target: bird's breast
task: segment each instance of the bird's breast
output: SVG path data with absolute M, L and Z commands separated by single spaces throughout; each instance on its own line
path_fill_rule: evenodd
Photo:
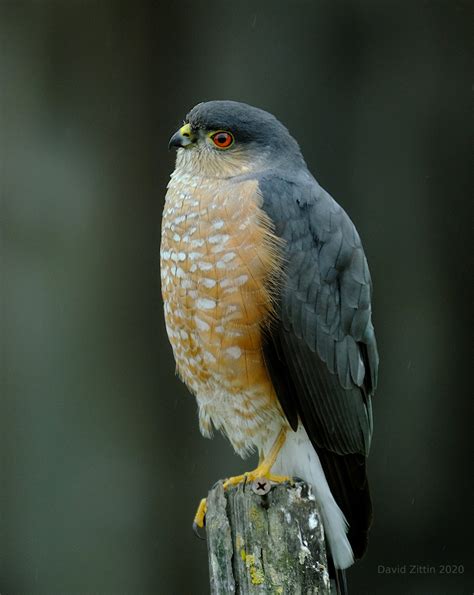
M 179 175 L 175 172 L 169 184 L 162 221 L 161 274 L 166 326 L 180 376 L 202 404 L 223 406 L 229 399 L 243 417 L 253 415 L 257 404 L 254 399 L 260 399 L 259 408 L 275 407 L 276 399 L 263 359 L 261 332 L 272 313 L 272 288 L 277 281 L 281 263 L 278 242 L 272 232 L 270 223 L 260 207 L 261 202 L 256 181 L 249 180 L 238 183 Z M 214 411 L 210 415 L 216 426 Z

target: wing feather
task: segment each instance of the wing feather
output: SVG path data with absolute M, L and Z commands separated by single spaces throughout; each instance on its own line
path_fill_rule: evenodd
M 293 179 L 272 171 L 258 181 L 263 200 L 262 207 L 274 225 L 275 234 L 284 240 L 285 272 L 276 297 L 276 316 L 265 336 L 264 347 L 265 359 L 279 400 L 292 428 L 301 421 L 319 455 L 332 492 L 351 525 L 350 539 L 356 555 L 361 555 L 365 547 L 371 514 L 371 507 L 365 468 L 372 432 L 372 414 L 370 400 L 377 383 L 378 355 L 371 318 L 371 281 L 367 263 L 357 231 L 345 212 L 317 183 L 308 172 L 301 172 Z

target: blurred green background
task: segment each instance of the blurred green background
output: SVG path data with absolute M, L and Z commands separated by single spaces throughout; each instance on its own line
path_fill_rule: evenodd
M 154 2 L 0 1 L 1 370 L 0 375 L 0 594 L 204 594 L 208 592 L 206 545 L 195 538 L 190 527 L 196 504 L 215 480 L 248 468 L 219 436 L 212 442 L 199 437 L 195 402 L 174 375 L 174 365 L 163 322 L 158 265 L 160 217 L 175 154 L 167 152 L 167 141 L 195 102 L 220 98 L 242 100 L 276 113 L 300 142 L 309 166 L 319 181 L 349 212 L 363 239 L 375 284 L 374 309 L 381 357 L 380 386 L 374 402 L 375 433 L 369 467 L 376 515 L 367 556 L 348 573 L 352 594 L 436 594 L 472 592 L 472 533 L 467 526 L 472 499 L 468 450 L 472 428 L 467 330 L 469 272 L 470 134 L 472 2 L 450 1 L 368 1 Z M 412 564 L 434 567 L 436 574 L 408 574 Z M 464 565 L 464 574 L 441 574 L 441 565 Z M 388 575 L 379 567 L 406 565 L 406 574 Z

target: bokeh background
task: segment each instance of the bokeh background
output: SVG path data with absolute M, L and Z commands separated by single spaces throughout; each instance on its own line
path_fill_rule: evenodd
M 472 592 L 472 540 L 469 448 L 472 431 L 468 347 L 469 271 L 470 135 L 472 2 L 464 1 L 212 1 L 146 2 L 0 1 L 1 374 L 0 379 L 0 594 L 5 595 L 207 594 L 207 548 L 190 531 L 195 506 L 215 480 L 253 465 L 239 460 L 224 439 L 205 440 L 198 433 L 195 401 L 177 379 L 163 323 L 158 264 L 160 218 L 174 157 L 166 143 L 190 107 L 201 100 L 232 97 L 275 112 L 299 141 L 311 171 L 351 215 L 363 239 L 375 284 L 374 309 L 381 357 L 380 386 L 374 402 L 375 433 L 369 467 L 376 515 L 368 555 L 348 573 L 352 594 L 452 594 Z M 386 574 L 386 567 L 399 567 L 401 574 Z M 411 565 L 422 567 L 409 575 Z

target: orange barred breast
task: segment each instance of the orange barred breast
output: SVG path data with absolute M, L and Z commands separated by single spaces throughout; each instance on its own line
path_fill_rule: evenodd
M 180 376 L 196 397 L 199 405 L 201 431 L 209 436 L 213 425 L 226 433 L 237 451 L 243 454 L 264 439 L 269 427 L 275 422 L 281 424 L 282 414 L 263 359 L 261 333 L 272 312 L 272 287 L 278 280 L 281 264 L 278 240 L 272 233 L 270 223 L 262 209 L 256 181 L 248 180 L 237 183 L 220 179 L 202 179 L 175 172 L 169 184 L 162 221 L 161 262 L 161 276 L 166 326 Z

